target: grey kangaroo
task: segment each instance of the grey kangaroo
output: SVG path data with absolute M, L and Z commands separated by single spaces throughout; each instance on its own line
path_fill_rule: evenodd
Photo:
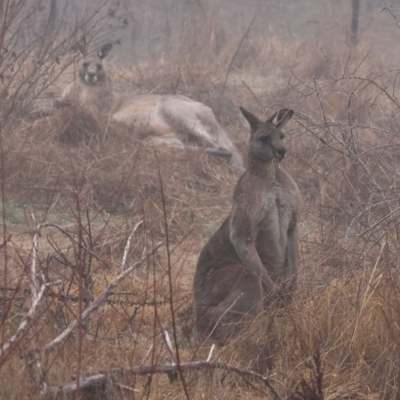
M 218 123 L 211 108 L 201 103 L 184 96 L 176 95 L 137 95 L 130 93 L 118 93 L 113 90 L 103 61 L 112 49 L 112 44 L 104 44 L 97 52 L 89 53 L 83 45 L 78 46 L 83 57 L 80 63 L 78 78 L 65 89 L 61 99 L 55 102 L 55 108 L 62 108 L 73 103 L 79 104 L 90 112 L 98 114 L 109 114 L 115 120 L 132 128 L 133 133 L 139 138 L 146 139 L 153 144 L 164 144 L 177 147 L 184 148 L 184 143 L 189 142 L 208 148 L 208 153 L 227 158 L 232 167 L 240 172 L 244 172 L 244 160 L 228 135 Z
M 269 304 L 278 298 L 286 300 L 296 283 L 299 243 L 297 226 L 301 201 L 298 187 L 292 178 L 278 163 L 285 158 L 286 152 L 283 142 L 284 136 L 280 129 L 284 127 L 294 114 L 292 110 L 282 109 L 264 123 L 241 106 L 241 111 L 251 126 L 251 134 L 248 151 L 248 168 L 237 184 L 233 196 L 233 206 L 230 214 L 202 250 L 196 268 L 193 285 L 195 305 L 196 328 L 203 340 L 208 336 L 223 340 L 238 328 L 238 323 L 258 313 L 264 304 Z

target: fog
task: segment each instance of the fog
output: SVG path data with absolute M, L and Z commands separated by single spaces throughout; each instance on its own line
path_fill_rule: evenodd
M 78 1 L 54 0 L 47 2 L 30 1 L 31 5 L 38 5 L 37 11 L 30 16 L 28 22 L 30 30 L 34 34 L 42 34 L 52 19 L 58 40 L 74 35 L 77 40 L 93 38 L 98 42 L 109 40 L 117 41 L 120 45 L 114 53 L 121 64 L 128 65 L 159 61 L 179 57 L 188 57 L 195 58 L 209 47 L 216 58 L 232 40 L 237 45 L 244 39 L 239 51 L 243 51 L 252 39 L 277 37 L 284 43 L 295 43 L 299 46 L 303 43 L 315 42 L 316 47 L 342 46 L 349 49 L 356 43 L 361 44 L 381 57 L 384 64 L 396 64 L 399 58 L 398 39 L 400 32 L 395 17 L 400 10 L 399 2 L 386 3 L 372 0 L 345 0 L 325 1 L 309 0 L 300 2 L 293 0 L 280 1 L 238 0 L 149 0 L 144 2 L 136 0 L 123 0 L 118 2 Z M 354 7 L 358 7 L 357 20 L 352 33 L 352 18 Z M 94 22 L 104 17 L 108 17 L 93 29 Z M 384 9 L 386 5 L 391 8 L 393 15 Z M 310 57 L 311 53 L 303 56 Z

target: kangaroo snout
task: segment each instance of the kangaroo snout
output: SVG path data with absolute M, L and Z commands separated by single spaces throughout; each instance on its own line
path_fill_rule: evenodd
M 97 79 L 96 72 L 92 71 L 88 71 L 86 75 L 85 80 L 89 83 L 93 83 L 97 81 Z
M 279 161 L 283 160 L 286 156 L 286 149 L 284 148 L 280 148 L 275 150 L 275 156 Z

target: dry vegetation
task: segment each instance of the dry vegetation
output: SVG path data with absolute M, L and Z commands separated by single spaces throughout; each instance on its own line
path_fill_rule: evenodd
M 115 86 L 144 93 L 183 93 L 211 105 L 219 120 L 245 152 L 247 129 L 238 117 L 237 106 L 242 104 L 258 113 L 283 106 L 293 108 L 296 114 L 286 133 L 289 155 L 283 164 L 299 184 L 304 200 L 301 230 L 301 259 L 298 289 L 289 307 L 272 307 L 255 319 L 241 336 L 232 338 L 225 347 L 210 349 L 212 342 L 199 348 L 192 327 L 192 277 L 200 249 L 229 212 L 233 187 L 238 177 L 223 160 L 211 157 L 198 148 L 184 150 L 151 147 L 133 138 L 133 134 L 105 117 L 100 120 L 75 107 L 36 120 L 26 116 L 27 102 L 16 95 L 16 87 L 35 89 L 38 83 L 24 80 L 32 59 L 28 56 L 1 93 L 2 128 L 0 138 L 2 229 L 0 272 L 0 399 L 62 398 L 62 387 L 72 398 L 93 399 L 262 399 L 399 399 L 400 290 L 399 263 L 400 259 L 399 236 L 400 208 L 398 162 L 400 158 L 398 70 L 386 71 L 361 42 L 351 53 L 345 45 L 316 50 L 315 44 L 285 43 L 274 37 L 247 39 L 239 50 L 228 40 L 217 58 L 210 38 L 202 60 L 171 61 L 128 69 L 111 66 Z M 85 319 L 81 314 L 103 293 L 104 302 Z M 105 293 L 105 288 L 131 266 L 132 272 Z M 11 97 L 18 113 L 18 121 L 5 104 Z M 57 92 L 61 83 L 57 82 L 40 90 Z M 73 323 L 77 325 L 66 337 L 60 336 Z M 49 68 L 40 79 L 58 74 Z M 304 57 L 304 53 L 313 51 L 316 57 Z M 163 246 L 151 252 L 160 240 Z M 182 367 L 170 366 L 178 360 Z

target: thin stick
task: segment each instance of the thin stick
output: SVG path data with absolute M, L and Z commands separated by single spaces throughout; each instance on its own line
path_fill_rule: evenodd
M 164 221 L 164 225 L 166 241 L 167 259 L 168 272 L 167 272 L 169 288 L 169 301 L 171 316 L 172 327 L 175 347 L 175 351 L 176 363 L 186 398 L 189 400 L 190 398 L 188 390 L 184 376 L 179 366 L 180 364 L 180 356 L 177 337 L 177 330 L 175 318 L 175 314 L 173 298 L 172 270 L 171 257 L 171 253 L 169 243 L 169 226 L 167 220 L 166 202 L 165 198 L 164 187 L 159 164 L 156 150 L 153 148 L 156 161 L 160 186 L 161 197 Z
M 139 267 L 147 258 L 155 253 L 162 244 L 162 242 L 158 242 L 151 251 L 142 257 L 139 261 L 134 264 L 129 268 L 119 274 L 106 288 L 89 306 L 86 310 L 84 310 L 81 316 L 82 323 L 91 313 L 99 308 L 112 293 L 112 290 L 127 276 L 133 271 Z M 61 343 L 70 336 L 70 335 L 78 325 L 78 319 L 77 319 L 69 325 L 61 334 L 52 341 L 45 346 L 45 350 L 49 351 Z
M 140 364 L 141 365 L 143 365 L 145 363 L 149 356 L 153 348 L 153 343 L 149 348 L 146 354 Z
M 214 327 L 207 337 L 207 339 L 210 338 L 218 326 L 219 323 L 224 316 L 225 315 L 226 315 L 239 299 L 243 294 L 243 292 L 241 295 L 237 297 L 233 303 L 227 308 L 219 318 L 216 323 Z
M 0 360 L 8 354 L 12 348 L 12 345 L 16 343 L 24 332 L 28 329 L 28 323 L 32 320 L 36 312 L 42 298 L 47 285 L 43 284 L 38 291 L 35 299 L 32 304 L 32 305 L 25 318 L 18 327 L 16 331 L 12 337 L 6 342 L 4 344 L 0 350 Z
M 232 58 L 228 67 L 223 85 L 222 92 L 226 89 L 225 88 L 230 71 L 234 61 L 246 37 L 250 31 L 255 21 L 258 14 L 256 11 L 252 20 L 247 29 L 242 37 L 240 42 Z
M 212 344 L 211 348 L 210 350 L 206 361 L 209 362 L 211 360 L 212 354 L 214 350 L 215 346 L 215 344 Z
M 38 287 L 39 287 L 36 280 L 36 264 L 37 254 L 39 243 L 40 232 L 42 227 L 46 227 L 48 223 L 41 223 L 37 225 L 35 233 L 33 239 L 32 243 L 32 247 L 31 258 L 32 258 L 30 274 L 31 275 L 30 280 L 31 293 L 32 299 L 32 303 L 34 303 L 35 302 L 38 295 Z
M 171 364 L 176 364 L 176 361 L 173 350 L 169 335 L 166 329 L 163 328 L 162 331 L 170 356 L 171 360 Z
M 260 101 L 248 85 L 242 80 L 241 79 L 242 84 L 247 88 L 250 93 L 254 98 L 261 107 L 262 105 Z
M 121 272 L 124 271 L 127 258 L 127 256 L 131 243 L 133 237 L 138 228 L 143 224 L 143 220 L 141 221 L 140 221 L 136 224 L 135 225 L 132 231 L 127 240 L 127 242 L 125 247 L 123 256 L 121 264 Z

